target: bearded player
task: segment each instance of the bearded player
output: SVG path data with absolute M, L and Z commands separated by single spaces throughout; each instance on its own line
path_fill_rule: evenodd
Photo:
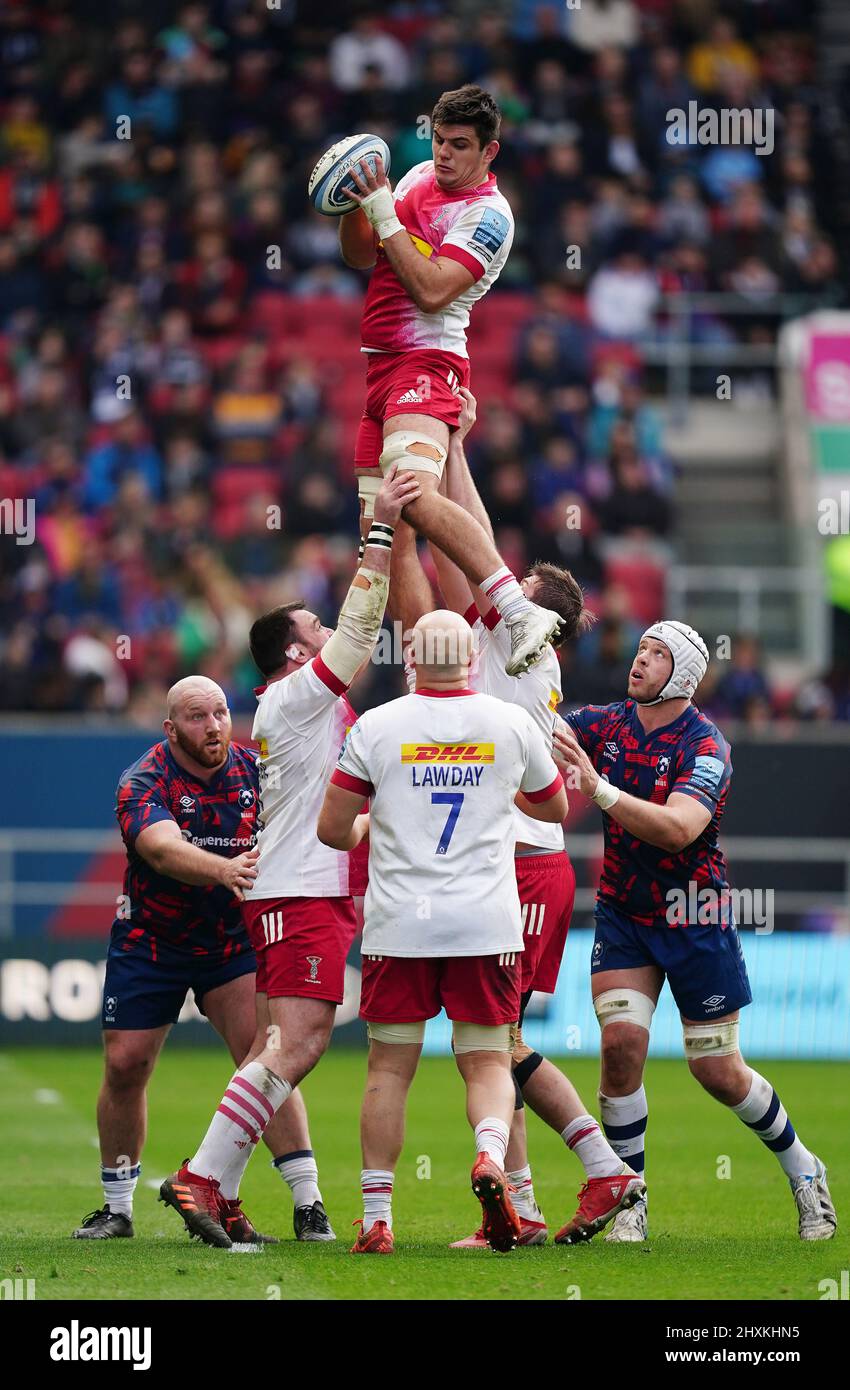
M 528 1155 L 524 1109 L 525 1101 L 558 1135 L 584 1166 L 587 1179 L 609 1178 L 610 1218 L 643 1193 L 643 1181 L 628 1173 L 563 1071 L 526 1044 L 521 1031 L 524 1013 L 533 992 L 554 993 L 564 951 L 575 895 L 575 874 L 565 849 L 562 825 L 532 819 L 517 807 L 514 811 L 516 838 L 514 854 L 525 946 L 521 960 L 521 998 L 517 1036 L 512 1056 L 516 1100 L 505 1166 L 513 1203 L 521 1222 L 518 1245 L 540 1245 L 547 1240 L 547 1227 L 536 1201 Z M 533 564 L 521 583 L 524 591 L 564 617 L 563 632 L 529 673 L 513 678 L 503 670 L 507 641 L 502 621 L 477 589 L 474 594 L 458 569 L 435 549 L 434 558 L 444 599 L 472 625 L 478 649 L 470 674 L 470 687 L 524 708 L 550 744 L 562 695 L 560 665 L 554 647 L 586 630 L 590 621 L 581 587 L 568 571 L 551 564 Z M 474 422 L 476 402 L 466 391 L 460 427 L 451 440 L 446 472 L 447 493 L 490 530 L 490 521 L 467 466 L 462 441 Z M 482 1229 L 452 1244 L 454 1249 L 483 1248 L 488 1243 Z
M 802 1143 L 770 1082 L 745 1063 L 738 1046 L 739 1012 L 753 998 L 731 905 L 726 862 L 717 840 L 732 773 L 729 743 L 691 700 L 708 667 L 708 651 L 698 632 L 680 622 L 662 620 L 643 633 L 630 673 L 626 700 L 602 707 L 589 706 L 568 715 L 566 730 L 555 734 L 556 759 L 603 812 L 605 852 L 596 905 L 596 929 L 591 968 L 593 1003 L 602 1030 L 600 1104 L 604 1128 L 613 1148 L 642 1175 L 648 1112 L 642 1081 L 652 1016 L 665 978 L 681 1015 L 685 1056 L 692 1074 L 710 1095 L 726 1106 L 773 1152 L 788 1180 L 798 1211 L 798 1231 L 802 1240 L 825 1240 L 835 1235 L 836 1218 L 822 1161 Z M 564 1244 L 588 1239 L 605 1224 L 605 1197 L 592 1182 L 580 1192 L 578 1213 L 555 1237 Z M 648 1238 L 645 1201 L 618 1215 L 608 1240 L 639 1241 Z M 685 907 L 696 884 L 701 907 L 694 920 Z
M 354 452 L 363 527 L 368 528 L 380 479 L 393 464 L 417 472 L 422 496 L 404 509 L 405 524 L 398 528 L 391 577 L 392 611 L 407 631 L 434 605 L 430 588 L 416 559 L 416 530 L 451 558 L 497 610 L 511 638 L 506 670 L 516 676 L 536 661 L 560 626 L 560 616 L 531 602 L 503 562 L 490 536 L 471 515 L 439 492 L 451 433 L 457 428 L 462 402 L 459 390 L 470 382 L 466 335 L 471 307 L 493 286 L 507 258 L 514 234 L 513 216 L 490 168 L 499 150 L 500 112 L 493 98 L 479 87 L 469 85 L 443 94 L 432 112 L 432 159 L 414 166 L 392 191 L 379 158 L 374 174 L 366 164 L 352 170 L 352 196 L 361 206 L 340 218 L 340 246 L 345 263 L 360 270 L 374 267 L 362 315 L 362 349 L 367 356 L 367 398 Z
M 257 876 L 256 831 L 258 780 L 255 751 L 232 741 L 231 718 L 224 691 L 206 676 L 192 675 L 180 680 L 168 691 L 164 737 L 121 775 L 115 809 L 128 856 L 123 893 L 130 912 L 117 916 L 111 931 L 103 993 L 104 1078 L 97 1106 L 104 1206 L 88 1215 L 74 1234 L 76 1239 L 97 1240 L 134 1237 L 133 1206 L 147 1129 L 147 1086 L 162 1047 L 191 987 L 197 1004 L 229 1048 L 237 1067 L 245 1060 L 255 1035 L 255 957 L 238 907 Z M 297 1231 L 301 1190 L 285 1160 L 289 1154 L 311 1150 L 305 1107 L 299 1093 L 291 1110 L 266 1129 L 265 1140 L 293 1194 Z M 240 1206 L 237 1190 L 224 1184 L 221 1193 L 221 1221 L 233 1243 L 263 1241 Z

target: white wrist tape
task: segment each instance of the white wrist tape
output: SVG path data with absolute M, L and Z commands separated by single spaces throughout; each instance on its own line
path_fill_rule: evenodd
M 373 520 L 365 542 L 365 546 L 376 546 L 382 549 L 391 550 L 394 533 L 394 528 L 388 524 Z
M 389 577 L 361 567 L 340 610 L 337 627 L 321 651 L 322 661 L 346 686 L 350 684 L 360 667 L 371 655 L 383 620 L 389 589 Z M 365 579 L 367 587 L 362 586 Z
M 383 185 L 365 197 L 361 202 L 360 206 L 381 241 L 404 229 L 396 214 L 392 193 L 387 185 Z
M 620 789 L 611 785 L 608 781 L 600 777 L 591 799 L 605 812 L 614 806 L 620 797 Z

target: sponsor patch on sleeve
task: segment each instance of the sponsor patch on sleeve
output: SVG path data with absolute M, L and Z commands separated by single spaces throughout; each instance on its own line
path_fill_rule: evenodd
M 470 248 L 474 249 L 487 259 L 492 259 L 504 243 L 509 231 L 509 223 L 507 218 L 501 213 L 493 209 L 486 209 L 483 214 L 469 242 Z
M 717 791 L 721 783 L 725 770 L 725 763 L 720 759 L 709 756 L 700 756 L 695 760 L 695 764 L 688 778 L 689 784 L 697 789 L 712 793 Z

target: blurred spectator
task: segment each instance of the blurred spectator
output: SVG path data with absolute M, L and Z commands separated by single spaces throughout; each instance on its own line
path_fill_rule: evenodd
M 714 705 L 725 715 L 731 718 L 759 720 L 763 708 L 770 712 L 772 701 L 767 680 L 761 668 L 762 658 L 758 639 L 751 635 L 743 634 L 733 637 L 731 644 L 731 660 L 719 680 L 714 695 Z

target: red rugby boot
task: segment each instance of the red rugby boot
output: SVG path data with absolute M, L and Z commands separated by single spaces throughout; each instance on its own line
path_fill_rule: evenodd
M 164 1181 L 160 1188 L 160 1200 L 172 1207 L 181 1215 L 190 1234 L 197 1236 L 206 1244 L 221 1248 L 229 1249 L 233 1242 L 221 1224 L 224 1208 L 219 1181 L 189 1173 L 187 1159 L 179 1170 Z
M 548 1229 L 545 1224 L 529 1220 L 520 1216 L 521 1233 L 517 1241 L 517 1246 L 533 1246 L 545 1244 L 548 1234 Z M 481 1227 L 475 1233 L 467 1237 L 451 1243 L 449 1248 L 456 1249 L 486 1249 L 490 1247 Z
M 383 1220 L 377 1220 L 368 1231 L 364 1231 L 362 1219 L 351 1224 L 361 1227 L 355 1244 L 350 1248 L 350 1253 L 393 1254 L 394 1240 L 393 1232 Z
M 645 1181 L 625 1166 L 619 1175 L 588 1179 L 578 1195 L 579 1205 L 575 1215 L 554 1237 L 555 1243 L 572 1244 L 588 1241 L 608 1223 L 619 1211 L 631 1208 L 646 1192 Z
M 481 1230 L 490 1248 L 497 1251 L 506 1252 L 512 1250 L 518 1243 L 521 1232 L 521 1222 L 510 1200 L 508 1182 L 504 1172 L 487 1153 L 478 1154 L 471 1176 L 472 1189 L 481 1203 L 483 1214 Z

